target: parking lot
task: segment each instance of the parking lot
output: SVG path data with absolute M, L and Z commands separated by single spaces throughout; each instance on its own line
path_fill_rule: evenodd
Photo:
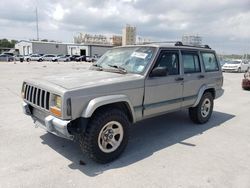
M 81 152 L 78 144 L 52 135 L 39 128 L 34 127 L 31 118 L 24 115 L 21 107 L 22 101 L 20 92 L 23 79 L 61 73 L 76 72 L 82 72 L 89 67 L 91 63 L 62 62 L 58 63 L 48 62 L 0 62 L 0 116 L 1 120 L 0 127 L 0 187 L 131 187 L 235 187 L 246 188 L 250 187 L 250 118 L 250 91 L 241 90 L 241 81 L 244 73 L 224 73 L 224 87 L 225 91 L 224 96 L 215 101 L 214 112 L 209 122 L 203 125 L 193 124 L 189 119 L 187 111 L 176 112 L 141 122 L 132 127 L 129 144 L 122 156 L 114 162 L 104 165 L 96 164 L 84 156 Z

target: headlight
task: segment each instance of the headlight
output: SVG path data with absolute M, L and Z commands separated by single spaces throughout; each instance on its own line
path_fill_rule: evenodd
M 60 117 L 61 117 L 61 109 L 62 101 L 61 96 L 55 95 L 54 96 L 54 97 L 52 105 L 50 108 L 50 112 L 54 115 Z
M 26 83 L 24 82 L 22 86 L 21 95 L 24 100 L 24 95 Z
M 61 105 L 62 103 L 61 97 L 57 95 L 55 95 L 54 102 L 56 103 L 54 103 L 57 108 L 61 109 Z

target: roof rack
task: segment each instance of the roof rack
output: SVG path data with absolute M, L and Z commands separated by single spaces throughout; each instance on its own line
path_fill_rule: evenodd
M 180 41 L 157 41 L 159 42 L 156 41 L 152 42 L 146 42 L 142 44 L 155 44 L 159 43 L 157 44 L 162 43 L 174 43 L 175 46 L 181 46 L 192 47 L 196 47 L 203 48 L 212 49 L 208 46 L 210 45 L 196 45 L 198 46 L 192 45 L 186 45 L 184 44 Z
M 143 44 L 156 44 L 159 43 L 157 44 L 162 43 L 176 43 L 180 41 L 152 41 L 150 42 L 143 42 Z
M 181 46 L 194 47 L 204 48 L 211 49 L 209 46 L 210 45 L 186 45 L 179 41 L 175 43 L 175 46 Z

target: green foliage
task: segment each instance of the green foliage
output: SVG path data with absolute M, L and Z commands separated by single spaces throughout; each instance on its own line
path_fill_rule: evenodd
M 0 39 L 0 47 L 5 48 L 14 48 L 14 47 L 17 42 L 17 40 L 10 40 L 10 41 L 7 39 Z

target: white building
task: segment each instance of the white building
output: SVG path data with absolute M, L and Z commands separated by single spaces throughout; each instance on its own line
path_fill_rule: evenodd
M 31 41 L 26 41 L 22 40 L 15 45 L 15 49 L 22 55 L 35 54 L 55 54 L 76 55 L 81 55 L 92 56 L 96 55 L 100 56 L 104 54 L 107 50 L 113 47 L 112 45 L 100 44 L 94 44 L 86 43 L 82 44 L 66 43 L 51 42 Z
M 186 45 L 190 45 L 197 46 L 202 45 L 202 37 L 198 35 L 190 35 L 186 34 L 182 36 L 182 43 Z
M 131 25 L 127 25 L 125 26 L 127 27 L 123 28 L 122 33 L 122 44 L 123 46 L 128 45 L 132 45 L 136 44 L 136 27 L 130 26 Z

